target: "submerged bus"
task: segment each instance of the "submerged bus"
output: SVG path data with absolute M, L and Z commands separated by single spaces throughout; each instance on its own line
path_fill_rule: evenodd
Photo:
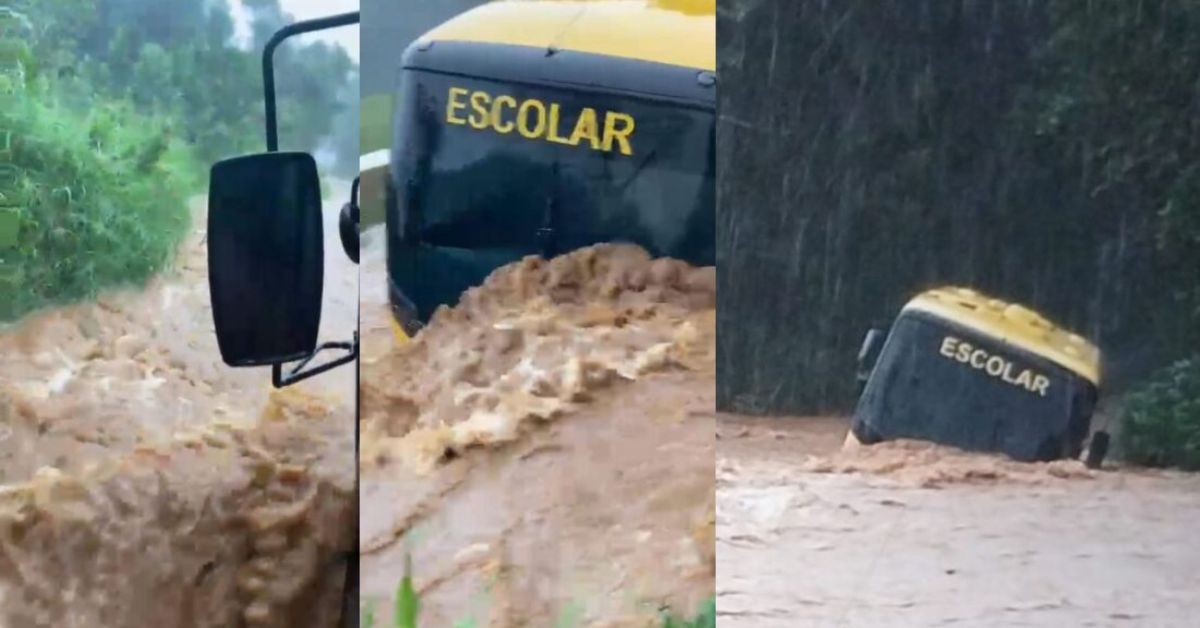
M 599 242 L 628 242 L 640 245 L 656 256 L 669 256 L 700 265 L 715 264 L 715 2 L 711 0 L 504 0 L 479 6 L 431 30 L 407 48 L 402 60 L 393 118 L 394 131 L 385 194 L 389 297 L 402 338 L 413 335 L 440 305 L 453 305 L 465 290 L 480 283 L 494 269 L 528 255 L 554 256 Z
M 1100 354 L 1098 348 L 1080 336 L 1055 325 L 1041 315 L 1021 305 L 998 300 L 969 289 L 949 287 L 922 292 L 904 306 L 886 333 L 875 330 L 868 334 L 859 358 L 865 362 L 860 371 L 865 382 L 850 429 L 854 439 L 866 444 L 901 438 L 928 440 L 969 450 L 1000 452 L 1020 461 L 1038 461 L 1079 457 L 1088 434 L 1100 384 Z

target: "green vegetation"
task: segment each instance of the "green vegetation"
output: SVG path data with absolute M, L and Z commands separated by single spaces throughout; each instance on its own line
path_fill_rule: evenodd
M 12 320 L 38 307 L 89 297 L 110 286 L 140 283 L 170 264 L 175 249 L 191 223 L 186 198 L 203 190 L 209 162 L 262 148 L 262 92 L 259 61 L 262 43 L 289 18 L 280 11 L 277 0 L 250 0 L 244 3 L 251 15 L 252 42 L 236 42 L 233 20 L 225 1 L 193 0 L 166 3 L 155 0 L 16 0 L 0 10 L 0 239 L 0 321 Z M 356 68 L 344 51 L 321 43 L 285 45 L 278 52 L 281 148 L 313 151 L 332 145 L 337 151 L 336 173 L 355 173 L 357 164 L 356 129 L 345 130 L 344 113 L 356 108 Z
M 710 598 L 703 606 L 694 618 L 688 619 L 679 617 L 669 613 L 664 615 L 662 628 L 716 628 L 716 609 L 715 598 Z
M 716 611 L 715 598 L 709 600 L 693 618 L 682 617 L 673 613 L 667 612 L 662 615 L 662 628 L 716 628 Z M 417 628 L 415 609 L 419 601 L 416 597 L 400 597 L 404 584 L 398 587 L 396 614 L 394 628 Z M 369 605 L 365 605 L 362 612 L 362 624 L 364 628 L 376 628 L 375 610 Z M 577 620 L 572 620 L 568 617 L 558 622 L 558 628 L 576 628 L 580 625 Z M 478 624 L 474 619 L 457 621 L 454 628 L 475 628 Z M 403 604 L 400 600 L 409 600 Z
M 1119 441 L 1122 457 L 1129 462 L 1157 467 L 1178 467 L 1187 470 L 1200 470 L 1200 355 L 1178 362 L 1160 371 L 1145 384 L 1125 398 L 1121 414 Z
M 419 595 L 414 588 L 412 573 L 412 562 L 411 555 L 406 555 L 405 560 L 405 572 L 397 587 L 391 625 L 395 628 L 417 628 L 420 603 Z M 368 602 L 364 604 L 361 611 L 363 628 L 375 628 L 376 620 L 374 606 Z
M 405 572 L 397 587 L 392 622 L 387 628 L 417 628 L 420 605 L 420 597 L 413 586 L 411 555 L 406 557 Z M 716 628 L 716 611 L 715 598 L 709 598 L 693 618 L 686 618 L 665 610 L 662 615 L 662 628 Z M 569 605 L 557 622 L 558 628 L 575 628 L 580 625 L 578 616 L 582 610 L 576 605 Z M 376 628 L 376 618 L 374 606 L 368 602 L 364 604 L 361 610 L 361 620 L 363 628 Z M 456 622 L 454 628 L 476 628 L 477 622 L 473 619 L 465 619 Z
M 43 304 L 91 295 L 102 286 L 143 280 L 168 263 L 187 226 L 186 195 L 195 185 L 195 158 L 176 140 L 172 139 L 162 121 L 142 119 L 130 125 L 131 112 L 116 104 L 82 115 L 42 99 L 18 98 L 0 113 L 0 128 L 5 141 L 0 202 L 17 215 L 16 244 L 0 253 L 5 270 L 0 282 L 0 320 L 9 320 Z
M 1025 303 L 1098 342 L 1106 356 L 1106 390 L 1121 389 L 1200 346 L 1200 136 L 1196 126 L 1200 69 L 1200 3 L 1184 0 L 1049 0 L 1038 2 L 938 0 L 844 0 L 840 2 L 729 0 L 718 15 L 721 84 L 718 127 L 718 258 L 721 301 L 718 322 L 718 405 L 747 412 L 796 415 L 846 411 L 855 401 L 854 360 L 865 329 L 885 322 L 914 292 L 941 283 L 962 284 Z
M 420 607 L 419 596 L 415 590 L 412 577 L 412 567 L 411 554 L 406 559 L 404 575 L 397 589 L 394 613 L 395 628 L 416 628 Z

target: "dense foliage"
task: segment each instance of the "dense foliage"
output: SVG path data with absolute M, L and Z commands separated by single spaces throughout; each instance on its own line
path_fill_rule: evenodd
M 1191 470 L 1200 470 L 1200 356 L 1193 356 L 1163 369 L 1124 399 L 1121 414 L 1119 441 L 1122 456 L 1126 461 L 1153 466 L 1171 466 Z
M 802 413 L 847 409 L 852 405 L 854 357 L 865 329 L 887 321 L 916 291 L 939 284 L 963 284 L 1031 305 L 1099 343 L 1105 354 L 1106 390 L 1111 392 L 1200 346 L 1200 89 L 1200 3 L 1177 0 L 795 0 L 729 0 L 718 16 L 721 120 L 718 131 L 719 404 L 749 412 Z
M 263 148 L 260 49 L 268 36 L 289 20 L 274 0 L 248 0 L 254 41 L 237 42 L 229 6 L 222 1 L 94 0 L 18 0 L 0 11 L 0 218 L 16 222 L 15 242 L 0 243 L 0 321 L 10 320 L 42 305 L 86 297 L 110 285 L 140 282 L 166 265 L 190 221 L 186 198 L 201 189 L 211 161 Z M 336 124 L 352 109 L 357 123 L 356 67 L 343 50 L 320 43 L 290 44 L 277 53 L 282 148 L 337 150 L 342 173 L 354 173 L 357 165 L 357 128 L 343 128 L 331 139 Z
M 400 62 L 404 51 L 419 36 L 453 17 L 482 4 L 488 0 L 440 0 L 436 2 L 398 2 L 391 0 L 363 0 L 361 4 L 362 18 L 362 56 L 371 60 L 363 68 L 361 87 L 361 106 L 362 120 L 360 142 L 362 154 L 389 148 L 391 141 L 391 118 L 392 94 L 397 88 Z

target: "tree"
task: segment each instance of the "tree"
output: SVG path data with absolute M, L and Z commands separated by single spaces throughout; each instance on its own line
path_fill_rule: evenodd
M 865 328 L 887 321 L 912 294 L 940 283 L 963 284 L 1030 305 L 1098 342 L 1106 354 L 1106 390 L 1116 390 L 1200 342 L 1197 168 L 1190 158 L 1198 153 L 1195 77 L 1200 74 L 1200 5 L 1180 0 L 1145 2 L 1058 0 L 1034 3 L 998 0 L 733 1 L 719 13 L 720 111 L 718 146 L 719 405 L 752 412 L 796 413 L 847 410 L 853 404 L 853 358 Z

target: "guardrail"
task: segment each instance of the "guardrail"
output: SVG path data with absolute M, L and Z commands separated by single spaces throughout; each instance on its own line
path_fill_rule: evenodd
M 390 150 L 386 149 L 365 154 L 360 157 L 360 194 L 359 198 L 360 214 L 360 226 L 364 228 L 383 223 L 385 219 L 385 207 L 386 203 L 385 186 L 390 157 Z

